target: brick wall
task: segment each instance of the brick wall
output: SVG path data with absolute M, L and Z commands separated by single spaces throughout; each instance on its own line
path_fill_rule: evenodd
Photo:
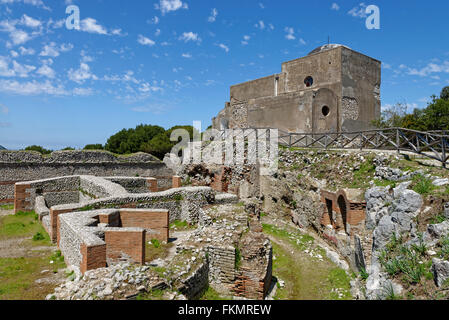
M 15 213 L 22 211 L 28 211 L 33 210 L 30 198 L 31 196 L 29 189 L 31 188 L 30 184 L 16 184 L 14 187 L 14 207 Z
M 153 178 L 148 178 L 147 181 L 147 183 L 149 187 L 149 191 L 152 192 L 158 192 L 158 188 L 157 179 Z
M 92 246 L 87 246 L 84 244 L 82 244 L 81 247 L 82 260 L 80 268 L 80 271 L 84 274 L 86 271 L 105 267 L 107 266 L 106 261 L 106 244 L 102 245 Z
M 158 233 L 147 233 L 147 240 L 156 239 L 162 241 L 168 242 L 169 236 L 169 210 L 147 210 L 127 211 L 124 209 L 120 210 L 120 214 L 121 226 L 125 228 L 130 227 L 138 227 L 146 229 L 150 229 L 155 231 Z
M 178 188 L 182 187 L 182 181 L 181 177 L 177 176 L 173 176 L 172 179 L 172 188 Z
M 143 264 L 145 261 L 145 230 L 138 231 L 118 230 L 112 231 L 105 231 L 106 255 L 108 259 L 116 260 L 122 257 L 123 253 L 124 254 L 128 255 L 134 262 Z

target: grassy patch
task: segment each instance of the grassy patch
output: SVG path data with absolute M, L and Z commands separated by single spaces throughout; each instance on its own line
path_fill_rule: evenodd
M 363 188 L 367 186 L 370 179 L 373 175 L 375 171 L 375 166 L 372 161 L 372 159 L 368 159 L 370 160 L 364 162 L 361 164 L 359 169 L 354 171 L 353 174 L 353 180 L 351 184 L 350 182 L 350 187 L 353 188 Z
M 13 210 L 14 208 L 14 204 L 8 204 L 4 205 L 0 205 L 0 210 Z
M 187 221 L 175 220 L 170 225 L 170 229 L 174 229 L 178 231 L 182 231 L 194 229 L 197 227 L 194 225 L 190 225 Z
M 41 270 L 50 269 L 54 272 L 65 267 L 63 257 L 48 253 L 46 255 L 37 257 L 5 258 L 0 258 L 0 289 L 0 300 L 41 300 L 45 298 L 45 296 L 53 291 L 54 285 L 45 283 L 41 284 L 34 282 L 42 277 Z
M 222 296 L 215 290 L 212 287 L 208 286 L 208 287 L 203 294 L 199 299 L 200 300 L 231 300 L 231 298 Z
M 314 238 L 306 234 L 303 234 L 299 232 L 289 232 L 287 231 L 268 224 L 262 224 L 264 232 L 273 236 L 285 239 L 290 243 L 296 247 L 301 250 L 307 249 L 314 242 Z
M 151 240 L 151 242 L 146 244 L 145 260 L 148 262 L 152 261 L 159 258 L 162 259 L 166 258 L 168 256 L 169 250 L 172 246 L 174 244 L 170 243 L 166 244 L 167 243 L 160 243 L 159 241 L 155 240 Z
M 383 251 L 382 250 L 379 256 L 379 260 L 384 269 L 391 276 L 400 278 L 405 283 L 410 285 L 419 284 L 422 278 L 431 279 L 433 276 L 430 270 L 431 264 L 431 260 L 428 260 L 426 256 L 426 247 L 421 237 L 420 244 L 409 246 L 404 245 L 402 237 L 398 237 L 394 234 L 392 238 Z
M 416 192 L 424 196 L 430 194 L 433 190 L 437 189 L 436 188 L 435 184 L 434 186 L 431 179 L 427 178 L 420 174 L 413 176 L 413 178 L 412 189 Z
M 33 212 L 19 212 L 18 214 L 5 216 L 0 219 L 0 239 L 12 238 L 23 237 L 31 237 L 38 233 L 45 234 L 45 231 L 41 225 L 38 220 L 38 216 Z

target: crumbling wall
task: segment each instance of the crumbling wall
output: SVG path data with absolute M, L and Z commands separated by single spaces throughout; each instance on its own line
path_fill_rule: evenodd
M 171 178 L 174 172 L 162 162 L 148 154 L 140 153 L 128 156 L 117 156 L 111 153 L 104 151 L 62 151 L 54 152 L 48 157 L 36 152 L 14 151 L 0 151 L 0 203 L 10 203 L 14 202 L 14 184 L 18 182 L 53 178 L 58 177 L 78 175 L 91 175 L 103 177 L 121 176 L 128 177 L 153 177 L 158 179 L 158 185 L 160 191 L 171 187 Z

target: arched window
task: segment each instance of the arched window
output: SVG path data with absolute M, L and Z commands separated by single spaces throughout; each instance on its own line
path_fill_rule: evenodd
M 325 117 L 329 115 L 330 111 L 330 108 L 329 107 L 325 105 L 325 106 L 322 107 L 322 113 L 324 117 L 325 115 Z

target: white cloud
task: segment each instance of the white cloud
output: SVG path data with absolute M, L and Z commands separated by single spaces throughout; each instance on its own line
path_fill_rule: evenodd
M 142 45 L 151 46 L 155 45 L 155 41 L 152 40 L 142 35 L 140 35 L 139 34 L 137 42 L 141 44 Z
M 218 47 L 222 48 L 227 54 L 230 50 L 229 47 L 225 45 L 220 43 L 219 45 L 218 43 Z
M 35 19 L 24 14 L 21 19 L 20 22 L 20 24 L 24 25 L 31 28 L 36 28 L 41 26 L 42 24 L 39 20 Z
M 42 76 L 50 78 L 55 78 L 55 71 L 50 67 L 46 64 L 43 64 L 36 72 L 36 73 L 41 75 Z
M 294 40 L 297 38 L 294 35 L 294 29 L 291 27 L 287 27 L 284 29 L 287 34 L 286 34 L 285 38 L 288 40 Z
M 67 52 L 73 49 L 74 46 L 71 44 L 62 44 L 59 48 L 55 42 L 51 42 L 49 45 L 45 45 L 43 49 L 40 54 L 40 56 L 58 57 L 60 54 L 60 52 Z
M 28 74 L 36 69 L 36 67 L 28 65 L 23 65 L 19 63 L 14 60 L 12 64 L 13 64 L 13 69 L 16 75 L 16 76 L 24 78 L 28 77 Z
M 216 17 L 218 16 L 218 10 L 215 8 L 213 8 L 211 14 L 212 15 L 208 17 L 208 21 L 211 22 L 211 23 L 216 21 Z
M 108 33 L 106 28 L 101 25 L 97 23 L 96 19 L 91 18 L 87 18 L 80 21 L 80 30 L 85 32 L 99 34 L 103 35 L 107 35 Z
M 31 72 L 35 70 L 37 68 L 36 67 L 29 65 L 21 64 L 14 60 L 12 62 L 6 57 L 0 56 L 0 76 L 7 77 L 16 77 L 27 78 Z
M 248 45 L 248 41 L 252 38 L 248 35 L 244 35 L 243 38 L 243 40 L 241 42 L 242 45 Z
M 189 32 L 184 32 L 179 38 L 179 40 L 181 40 L 185 42 L 193 41 L 194 42 L 201 42 L 201 37 L 200 39 L 197 33 Z
M 26 48 L 22 46 L 20 47 L 19 48 L 21 55 L 33 55 L 35 54 L 35 50 L 31 48 Z
M 10 93 L 22 95 L 37 95 L 41 94 L 58 95 L 67 95 L 68 93 L 62 85 L 54 86 L 48 79 L 44 82 L 33 80 L 33 81 L 21 83 L 17 81 L 13 80 L 0 80 L 0 91 Z
M 21 30 L 17 30 L 17 29 L 10 33 L 10 37 L 13 42 L 14 45 L 18 45 L 23 44 L 30 40 L 31 38 L 31 36 L 26 32 Z
M 188 7 L 187 3 L 184 3 L 180 0 L 160 0 L 160 4 L 155 4 L 156 9 L 159 9 L 163 15 L 167 13 L 172 11 L 176 11 L 180 9 L 188 9 Z
M 299 41 L 301 45 L 306 45 L 307 44 L 305 40 L 302 38 L 300 38 Z
M 92 72 L 91 74 L 90 67 L 85 63 L 81 62 L 80 65 L 79 69 L 73 70 L 75 69 L 71 69 L 68 71 L 68 75 L 69 79 L 73 81 L 78 83 L 82 83 L 86 80 L 98 80 L 97 76 L 95 76 Z
M 336 3 L 332 3 L 331 10 L 333 10 L 338 11 L 340 8 L 340 6 Z
M 367 17 L 366 10 L 367 5 L 364 3 L 360 3 L 359 6 L 357 6 L 351 9 L 348 13 L 350 15 L 354 17 L 362 18 L 366 18 Z
M 192 55 L 189 53 L 183 53 L 182 56 L 184 58 L 192 58 Z
M 262 10 L 263 9 L 265 8 L 264 4 L 259 2 L 259 6 Z
M 25 4 L 27 4 L 43 8 L 50 11 L 50 8 L 44 5 L 43 1 L 41 0 L 0 0 L 0 4 L 10 4 L 22 2 Z
M 160 29 L 156 29 L 155 33 L 153 34 L 157 37 L 161 34 L 161 30 Z
M 15 58 L 19 56 L 19 52 L 18 54 L 17 52 L 13 50 L 10 52 L 11 56 Z
M 265 25 L 264 21 L 260 20 L 259 22 L 255 24 L 255 27 L 262 30 L 265 29 Z
M 434 63 L 430 63 L 426 66 L 423 68 L 419 69 L 413 68 L 409 68 L 408 74 L 410 75 L 427 76 L 433 73 L 449 73 L 449 61 L 444 61 L 443 63 L 439 64 Z

